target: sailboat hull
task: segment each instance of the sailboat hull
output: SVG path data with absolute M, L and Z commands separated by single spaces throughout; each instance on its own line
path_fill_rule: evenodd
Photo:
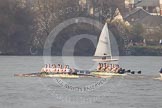
M 93 61 L 100 62 L 109 62 L 118 61 L 118 59 L 93 59 Z

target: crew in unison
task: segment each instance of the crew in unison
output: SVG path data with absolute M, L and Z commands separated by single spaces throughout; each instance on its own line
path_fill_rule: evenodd
M 97 67 L 97 71 L 101 72 L 99 71 L 106 72 L 111 72 L 118 73 L 123 69 L 121 68 L 120 67 L 118 64 L 111 64 L 103 63 L 99 63 Z
M 56 64 L 51 64 L 53 65 L 48 64 L 44 64 L 46 65 L 41 69 L 41 72 L 54 73 L 69 73 L 75 71 L 74 69 L 69 68 L 69 65 L 64 65 L 64 66 L 60 64 L 59 63 L 56 67 Z

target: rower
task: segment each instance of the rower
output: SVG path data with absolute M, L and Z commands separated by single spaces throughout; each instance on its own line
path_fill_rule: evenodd
M 114 73 L 115 73 L 117 69 L 113 64 L 113 67 L 111 71 Z
M 60 65 L 59 72 L 62 73 L 63 71 L 62 65 Z
M 105 64 L 101 63 L 101 71 L 104 71 L 105 67 L 104 69 L 104 65 Z
M 56 66 L 57 65 L 53 64 L 51 70 L 51 72 L 56 72 Z
M 63 73 L 66 73 L 66 66 L 65 64 L 63 70 L 62 68 Z
M 48 64 L 47 71 L 48 72 L 50 73 L 51 71 L 50 64 Z
M 108 64 L 104 63 L 102 68 L 104 72 L 106 69 L 107 65 Z
M 112 69 L 112 64 L 110 64 L 108 68 L 108 72 L 110 72 Z
M 100 71 L 101 69 L 101 63 L 99 63 L 97 67 L 97 71 Z
M 107 72 L 111 71 L 109 70 L 109 66 L 108 63 L 105 71 Z
M 46 64 L 44 72 L 48 72 L 48 64 Z
M 70 70 L 69 65 L 66 65 L 66 71 L 64 72 L 69 73 L 71 72 L 71 68 Z
M 45 65 L 41 70 L 41 72 L 46 72 L 47 64 L 45 64 Z
M 60 68 L 60 64 L 59 63 L 56 69 L 56 72 L 59 73 Z

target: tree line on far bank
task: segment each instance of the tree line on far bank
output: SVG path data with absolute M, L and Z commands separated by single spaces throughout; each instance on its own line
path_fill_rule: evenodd
M 120 51 L 123 52 L 124 50 L 124 41 L 123 37 L 127 37 L 128 41 L 139 42 L 143 40 L 143 39 L 147 39 L 148 44 L 153 44 L 161 38 L 161 31 L 160 33 L 161 27 L 152 31 L 148 31 L 140 24 L 133 25 L 129 25 L 129 26 L 122 22 L 111 22 L 115 16 L 115 9 L 121 6 L 110 0 L 107 4 L 99 2 L 95 6 L 103 7 L 103 10 L 111 9 L 111 15 L 107 16 L 108 17 L 90 15 L 87 11 L 89 9 L 82 8 L 77 0 L 1 0 L 0 3 L 0 54 L 27 55 L 35 54 L 38 55 L 42 55 L 45 41 L 52 29 L 62 22 L 68 19 L 76 17 L 86 17 L 95 19 L 100 20 L 103 24 L 109 17 L 110 21 L 109 25 L 111 30 L 115 36 L 118 42 Z M 56 42 L 53 43 L 52 52 L 53 55 L 61 55 L 61 50 L 65 42 L 71 37 L 80 34 L 84 34 L 86 33 L 94 35 L 99 36 L 100 32 L 98 29 L 91 25 L 81 24 L 73 25 L 65 29 L 59 33 L 56 39 Z M 82 41 L 77 44 L 75 55 L 93 55 L 95 49 L 92 43 L 87 40 Z M 65 9 L 70 9 L 67 14 Z M 82 42 L 85 42 L 83 46 Z M 74 7 L 72 9 L 69 7 Z M 77 50 L 78 48 L 81 50 Z M 107 0 L 102 0 L 105 1 Z

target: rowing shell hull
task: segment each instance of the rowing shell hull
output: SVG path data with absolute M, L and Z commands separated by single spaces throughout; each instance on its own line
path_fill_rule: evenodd
M 23 77 L 37 77 L 41 75 L 39 74 L 14 74 L 14 76 Z
M 78 75 L 74 75 L 62 74 L 54 74 L 52 75 L 44 75 L 43 77 L 58 78 L 74 78 L 75 79 L 80 77 Z
M 128 74 L 123 74 L 115 73 L 109 72 L 111 73 L 103 72 L 93 72 L 90 74 L 95 75 L 108 76 L 126 76 Z
M 56 78 L 79 78 L 79 75 L 75 75 L 63 74 L 42 74 L 38 73 L 36 74 L 16 74 L 13 76 L 26 77 L 43 77 Z

